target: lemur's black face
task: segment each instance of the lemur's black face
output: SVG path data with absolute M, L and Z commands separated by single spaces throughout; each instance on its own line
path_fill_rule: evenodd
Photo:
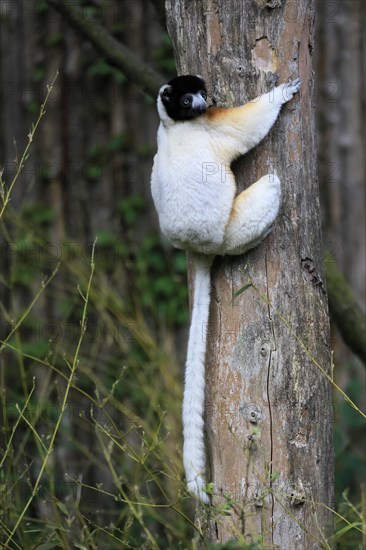
M 160 96 L 163 104 L 169 117 L 174 120 L 181 121 L 194 118 L 199 116 L 205 112 L 207 108 L 207 94 L 205 82 L 200 76 L 186 75 L 173 78 L 169 83 L 161 88 L 160 92 Z

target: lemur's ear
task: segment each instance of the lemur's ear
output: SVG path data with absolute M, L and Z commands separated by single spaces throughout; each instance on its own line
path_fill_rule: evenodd
M 173 87 L 169 85 L 166 85 L 161 88 L 160 93 L 165 98 L 170 99 L 171 94 L 173 90 Z

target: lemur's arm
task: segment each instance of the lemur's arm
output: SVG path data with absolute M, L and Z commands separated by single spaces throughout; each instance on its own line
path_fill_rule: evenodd
M 290 100 L 299 89 L 301 84 L 300 79 L 296 79 L 287 83 L 274 88 L 269 92 L 242 106 L 231 108 L 214 108 L 210 109 L 204 114 L 202 118 L 206 119 L 212 129 L 217 133 L 217 139 L 226 150 L 222 152 L 230 161 L 247 152 L 261 141 L 267 134 L 276 120 L 282 105 Z

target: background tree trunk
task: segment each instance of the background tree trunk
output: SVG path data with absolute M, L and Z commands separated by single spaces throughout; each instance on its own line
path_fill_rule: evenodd
M 318 3 L 317 34 L 319 41 L 316 58 L 316 65 L 318 77 L 317 95 L 318 148 L 320 197 L 322 209 L 324 245 L 331 255 L 328 259 L 327 272 L 327 285 L 331 295 L 332 280 L 328 280 L 338 266 L 350 286 L 355 300 L 362 311 L 366 313 L 366 220 L 365 216 L 366 188 L 365 140 L 366 96 L 364 82 L 366 62 L 366 3 L 361 0 L 344 1 L 332 0 L 332 2 Z M 362 323 L 354 321 L 358 316 L 347 322 L 348 334 L 340 328 L 339 316 L 330 302 L 331 318 L 331 344 L 334 351 L 335 380 L 357 403 L 362 409 L 366 410 L 366 359 L 363 366 L 354 354 L 355 349 L 347 336 L 360 335 L 366 347 L 366 332 L 362 330 Z M 340 458 L 338 463 L 347 468 L 351 498 L 360 499 L 360 487 L 354 457 L 365 457 L 366 439 L 366 429 L 355 421 L 355 416 L 346 416 L 342 410 L 341 400 L 334 399 L 338 422 L 337 428 L 338 450 L 347 447 L 350 459 Z M 338 299 L 334 307 L 343 309 L 346 294 L 335 291 Z M 344 324 L 347 316 L 341 315 Z
M 314 5 L 304 0 L 296 2 L 230 0 L 192 4 L 187 0 L 166 0 L 168 28 L 173 40 L 179 74 L 186 73 L 200 74 L 207 80 L 214 104 L 228 106 L 241 104 L 274 86 L 277 74 L 280 81 L 299 75 L 303 82 L 301 95 L 284 108 L 273 130 L 260 146 L 236 164 L 240 190 L 274 169 L 282 181 L 282 207 L 273 233 L 255 250 L 243 257 L 218 259 L 213 269 L 213 296 L 208 338 L 206 412 L 207 443 L 211 472 L 208 476 L 214 483 L 216 496 L 214 500 L 218 513 L 210 523 L 208 538 L 216 542 L 237 538 L 247 541 L 262 539 L 266 547 L 289 548 L 320 548 L 323 537 L 329 535 L 332 529 L 331 515 L 322 505 L 333 506 L 333 465 L 331 387 L 315 361 L 328 373 L 330 368 L 328 308 L 324 286 L 314 124 L 314 80 L 312 68 Z M 248 283 L 249 276 L 254 285 L 235 298 L 235 292 Z M 222 502 L 231 514 L 219 514 Z
M 104 278 L 121 298 L 130 295 L 130 283 L 136 252 L 146 237 L 156 226 L 156 215 L 152 207 L 144 207 L 144 216 L 130 227 L 120 206 L 138 196 L 144 205 L 151 201 L 149 182 L 155 149 L 158 118 L 155 107 L 146 108 L 146 98 L 127 82 L 123 73 L 108 66 L 80 32 L 74 30 L 62 16 L 50 6 L 21 0 L 16 3 L 0 3 L 0 169 L 4 168 L 4 179 L 8 185 L 16 171 L 14 159 L 20 160 L 31 125 L 45 96 L 46 86 L 59 73 L 52 95 L 30 151 L 30 156 L 12 193 L 11 202 L 6 212 L 6 230 L 0 229 L 0 258 L 1 270 L 0 293 L 0 340 L 8 334 L 12 319 L 17 319 L 39 288 L 40 278 L 61 263 L 57 278 L 57 290 L 44 293 L 34 309 L 34 316 L 18 338 L 28 353 L 44 358 L 46 346 L 53 346 L 54 357 L 73 352 L 79 330 L 79 313 L 75 311 L 73 292 L 88 266 L 91 244 L 98 235 L 99 254 L 98 263 Z M 153 6 L 141 1 L 113 0 L 88 16 L 85 2 L 82 20 L 99 23 L 150 65 L 163 43 L 162 30 L 157 23 Z M 70 433 L 81 444 L 96 449 L 95 434 L 79 424 L 79 411 L 90 409 L 87 401 L 75 393 L 70 408 L 72 413 L 64 416 L 59 444 L 52 455 L 52 465 L 57 473 L 54 478 L 59 492 L 66 487 L 64 472 L 75 479 L 83 469 L 90 483 L 97 478 L 111 488 L 111 478 L 82 456 L 69 442 Z M 110 359 L 127 355 L 132 336 L 119 324 L 114 334 L 118 335 L 114 341 L 110 325 L 107 331 L 101 316 L 95 310 L 89 317 L 94 333 L 85 347 L 84 364 L 99 365 L 105 381 Z M 25 365 L 27 396 L 34 373 L 41 382 L 35 391 L 38 412 L 57 399 L 53 387 L 52 371 L 45 365 L 27 361 Z M 13 353 L 0 358 L 1 385 L 12 389 L 14 402 L 21 402 L 18 366 Z M 37 499 L 38 513 L 41 518 L 49 518 L 52 510 L 48 502 Z M 31 449 L 33 475 L 39 471 L 40 457 Z M 129 250 L 126 263 L 122 257 L 122 246 Z M 67 3 L 73 13 L 77 13 L 77 3 Z M 169 420 L 179 423 L 178 410 Z M 42 429 L 46 432 L 51 427 L 45 422 Z M 1 430 L 0 448 L 5 446 Z M 110 369 L 114 376 L 118 368 Z M 173 431 L 179 433 L 178 425 Z
M 323 207 L 323 219 L 324 241 L 354 290 L 360 307 L 365 311 L 366 297 L 366 265 L 365 188 L 366 170 L 364 159 L 365 89 L 363 82 L 365 60 L 365 36 L 366 4 L 361 0 L 343 2 L 337 0 L 330 3 L 319 4 L 317 32 L 319 39 L 319 48 L 316 55 L 317 71 L 321 85 L 317 87 L 317 99 L 319 147 L 319 170 L 320 190 Z

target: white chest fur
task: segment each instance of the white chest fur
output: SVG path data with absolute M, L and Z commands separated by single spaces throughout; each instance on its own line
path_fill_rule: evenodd
M 208 253 L 219 251 L 224 239 L 225 227 L 230 215 L 235 193 L 235 180 L 229 165 L 218 153 L 215 141 L 208 133 L 208 129 L 203 118 L 198 118 L 193 120 L 176 123 L 172 125 L 161 123 L 158 132 L 158 151 L 155 157 L 151 182 L 153 199 L 159 216 L 161 231 L 178 247 Z

